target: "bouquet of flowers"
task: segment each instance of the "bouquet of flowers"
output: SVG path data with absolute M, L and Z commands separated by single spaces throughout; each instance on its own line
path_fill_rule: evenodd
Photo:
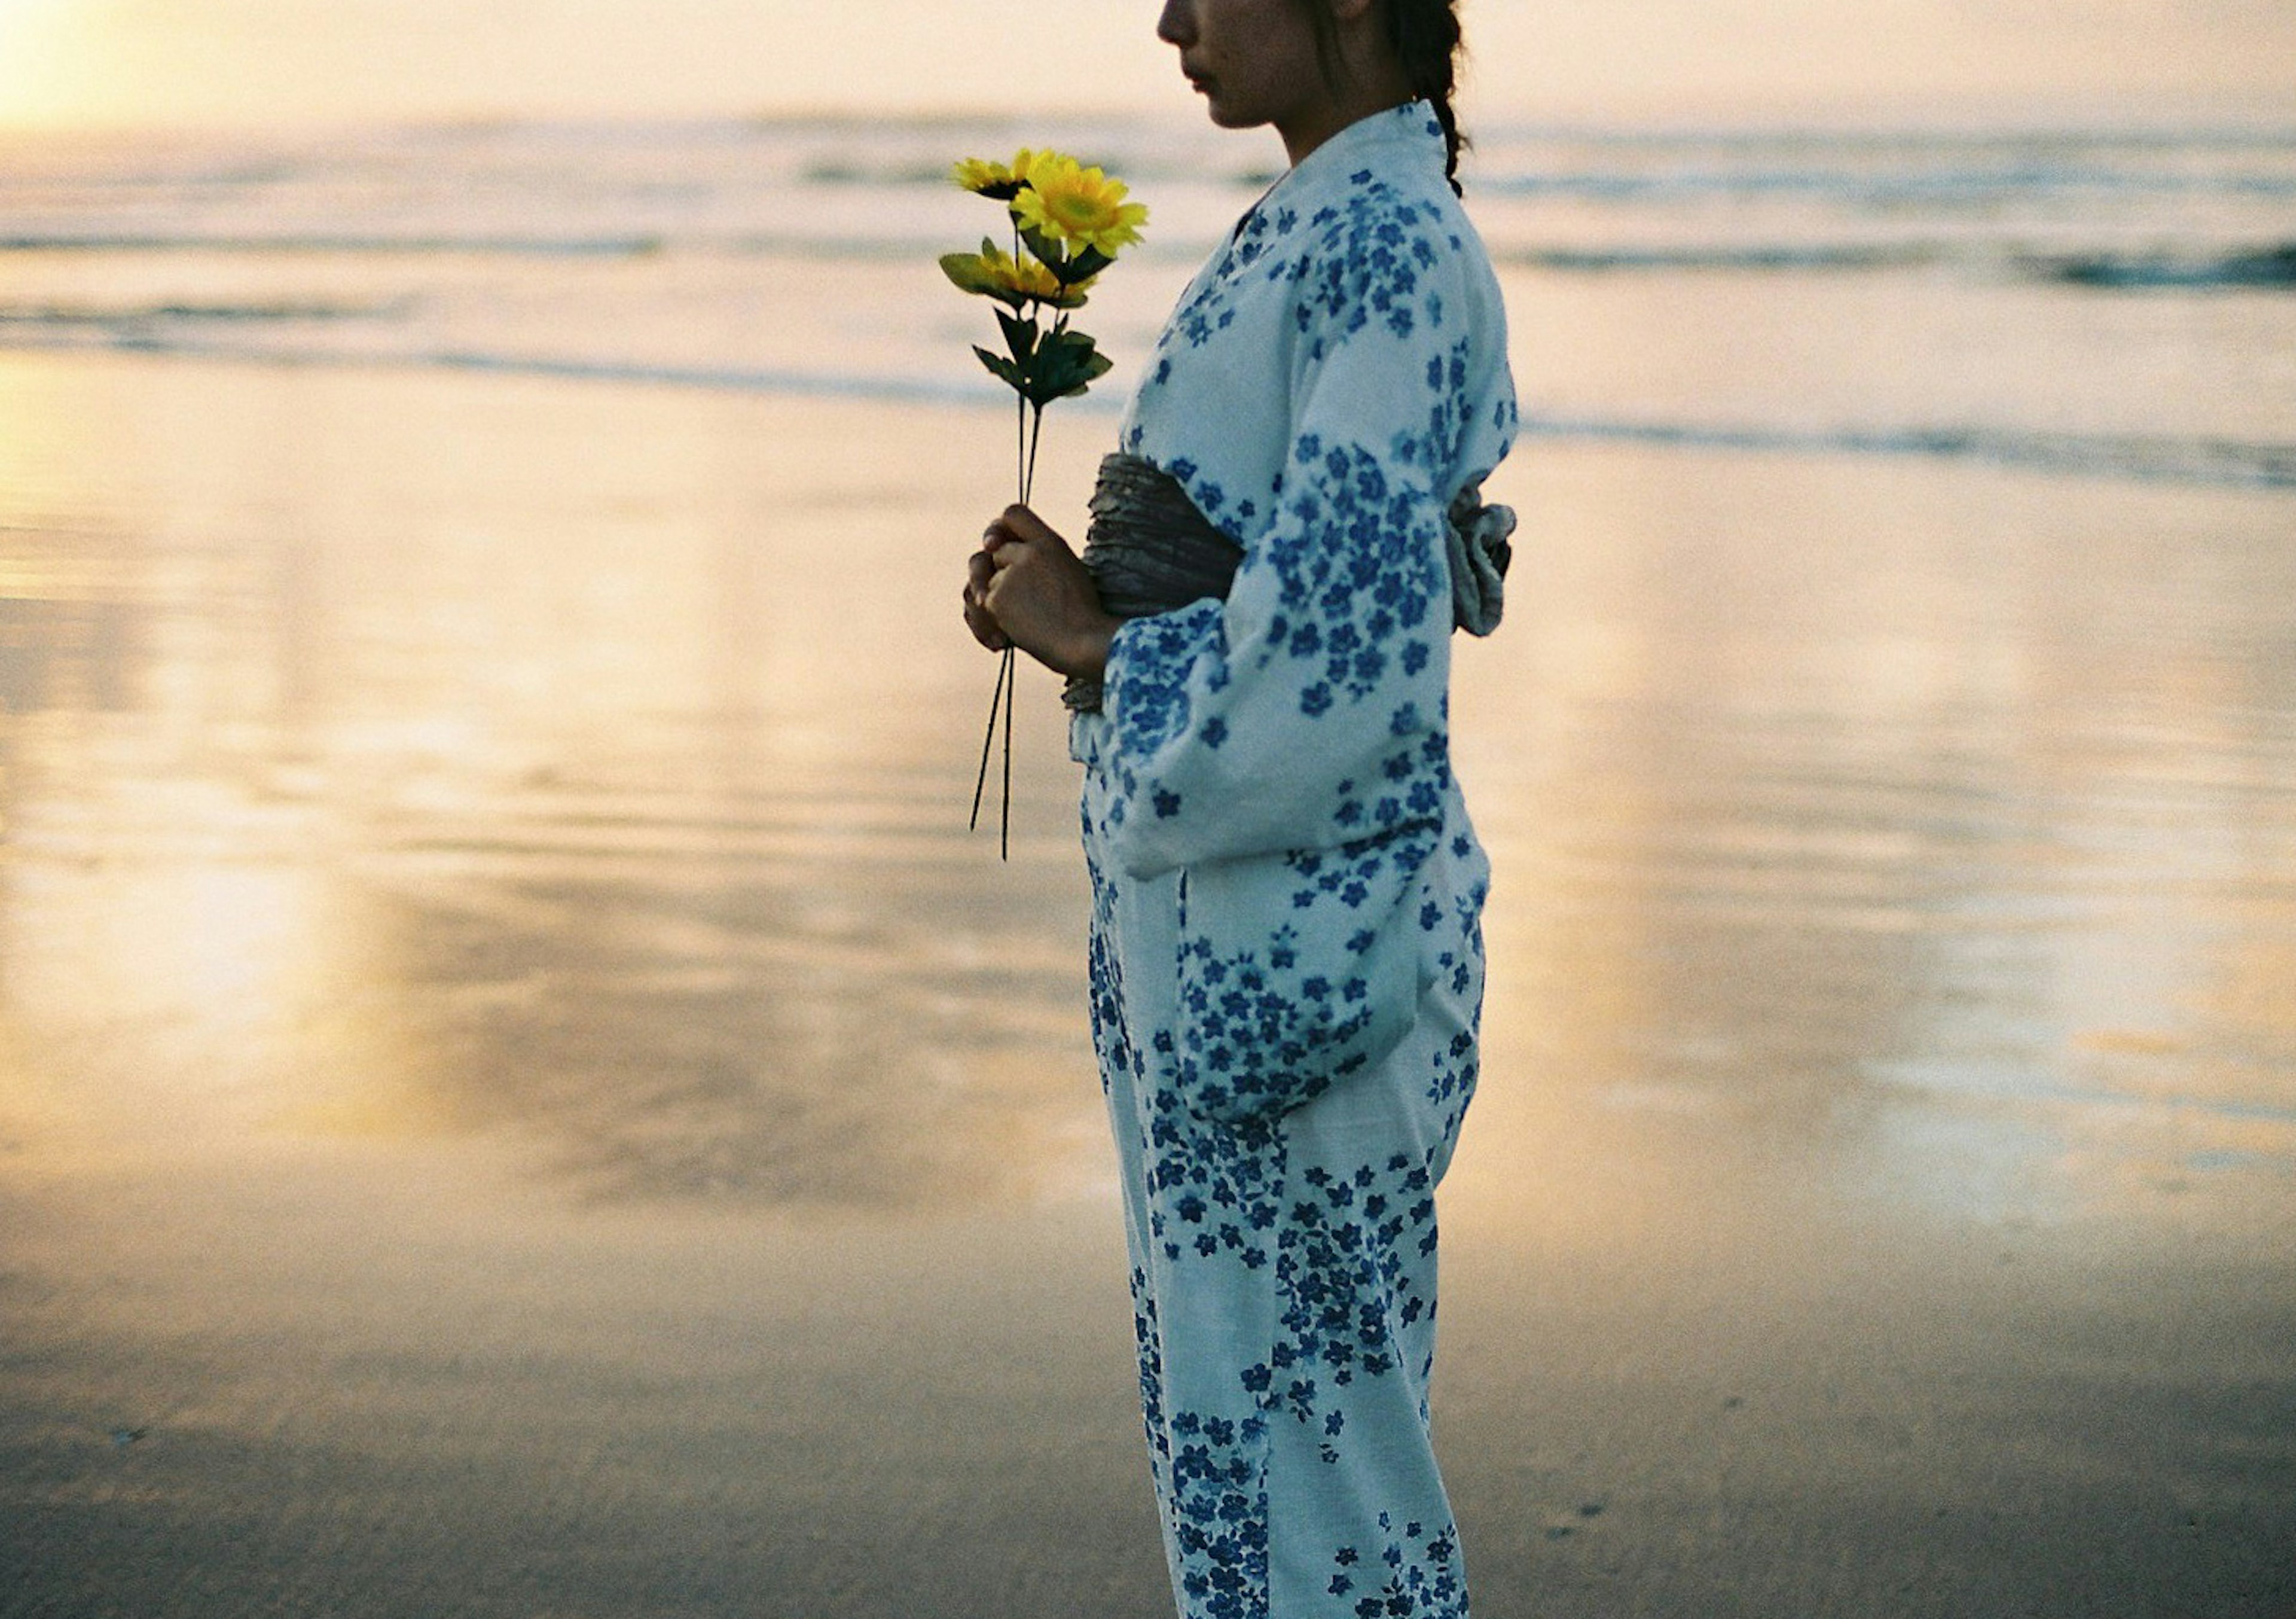
M 1091 336 L 1071 325 L 1095 280 L 1123 248 L 1137 242 L 1148 210 L 1127 200 L 1127 185 L 1062 152 L 1022 149 L 1006 164 L 969 158 L 955 164 L 951 177 L 961 188 L 1006 205 L 1012 247 L 1010 253 L 985 236 L 977 253 L 944 254 L 939 267 L 960 291 L 992 300 L 1004 342 L 1003 354 L 976 344 L 973 350 L 985 367 L 1016 393 L 1018 499 L 1026 505 L 1030 496 L 1045 407 L 1055 399 L 1082 394 L 1111 366 Z M 1000 660 L 970 822 L 976 826 L 1001 712 L 1004 722 L 1004 805 L 999 852 L 1009 859 L 1012 711 L 1014 654 L 1008 646 Z

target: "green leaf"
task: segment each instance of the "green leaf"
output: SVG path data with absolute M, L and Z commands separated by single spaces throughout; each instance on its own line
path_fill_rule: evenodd
M 1096 343 L 1090 335 L 1080 331 L 1064 330 L 1054 333 L 1045 346 L 1046 349 L 1056 352 L 1059 357 L 1055 363 L 1070 369 L 1078 368 L 1097 356 Z
M 1032 398 L 1030 382 L 1013 362 L 975 344 L 972 350 L 991 374 L 1024 396 Z
M 1094 340 L 1083 332 L 1058 331 L 1045 340 L 1027 369 L 1023 396 L 1037 406 L 1085 392 L 1090 382 L 1111 370 L 1111 362 L 1098 353 Z
M 996 312 L 996 317 L 1003 331 L 1013 359 L 1025 368 L 1037 350 L 1041 331 L 1035 318 L 1009 315 L 1001 309 Z
M 986 263 L 980 255 L 965 253 L 941 254 L 938 261 L 947 279 L 960 290 L 970 294 L 995 296 L 996 292 L 988 281 Z
M 1080 396 L 1087 391 L 1090 382 L 1107 374 L 1112 367 L 1112 362 L 1106 357 L 1095 351 L 1086 357 L 1079 379 L 1058 397 L 1070 397 Z

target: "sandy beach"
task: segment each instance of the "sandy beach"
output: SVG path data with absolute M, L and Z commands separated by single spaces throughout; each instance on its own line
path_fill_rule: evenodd
M 611 1619 L 1167 1614 L 1134 1399 L 1118 1212 L 1081 1010 L 1082 881 L 1052 678 L 1023 679 L 1011 863 L 962 826 L 991 669 L 955 628 L 955 561 L 1005 493 L 996 412 L 495 376 L 70 354 L 0 357 L 0 646 L 7 703 L 0 895 L 0 1615 L 611 1615 Z M 1497 869 L 1485 1078 L 1445 1200 L 1445 1334 L 1436 1410 L 1480 1614 L 1491 1618 L 2289 1619 L 2296 1600 L 2296 582 L 2285 491 L 1891 458 L 1532 442 L 1503 475 L 1529 526 L 1509 625 L 1459 657 L 1459 762 Z M 1079 507 L 1106 422 L 1080 415 L 1048 437 L 1042 505 Z

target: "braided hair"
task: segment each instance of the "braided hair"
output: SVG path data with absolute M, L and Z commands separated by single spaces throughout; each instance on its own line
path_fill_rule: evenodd
M 1456 87 L 1456 65 L 1462 47 L 1462 30 L 1456 12 L 1456 0 L 1384 0 L 1382 6 L 1388 44 L 1408 79 L 1415 95 L 1430 103 L 1447 143 L 1446 177 L 1456 194 L 1462 192 L 1457 175 L 1460 154 L 1469 142 L 1461 130 L 1451 102 Z M 1324 0 L 1294 0 L 1313 28 L 1327 78 L 1342 71 L 1337 23 Z
M 1429 102 L 1442 128 L 1447 144 L 1446 176 L 1456 194 L 1461 192 L 1457 173 L 1461 152 L 1466 144 L 1451 102 L 1456 87 L 1456 66 L 1463 37 L 1454 0 L 1388 0 L 1386 10 L 1389 39 L 1416 94 Z

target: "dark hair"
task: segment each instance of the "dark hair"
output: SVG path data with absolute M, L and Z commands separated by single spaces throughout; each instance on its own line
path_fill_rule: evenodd
M 1463 45 L 1456 0 L 1380 0 L 1388 43 L 1416 95 L 1430 102 L 1447 141 L 1447 177 L 1456 193 L 1462 192 L 1456 174 L 1461 152 L 1469 143 L 1459 127 L 1451 101 L 1456 86 L 1456 64 Z M 1337 24 L 1325 0 L 1293 0 L 1313 27 L 1327 79 L 1344 70 L 1339 49 Z

